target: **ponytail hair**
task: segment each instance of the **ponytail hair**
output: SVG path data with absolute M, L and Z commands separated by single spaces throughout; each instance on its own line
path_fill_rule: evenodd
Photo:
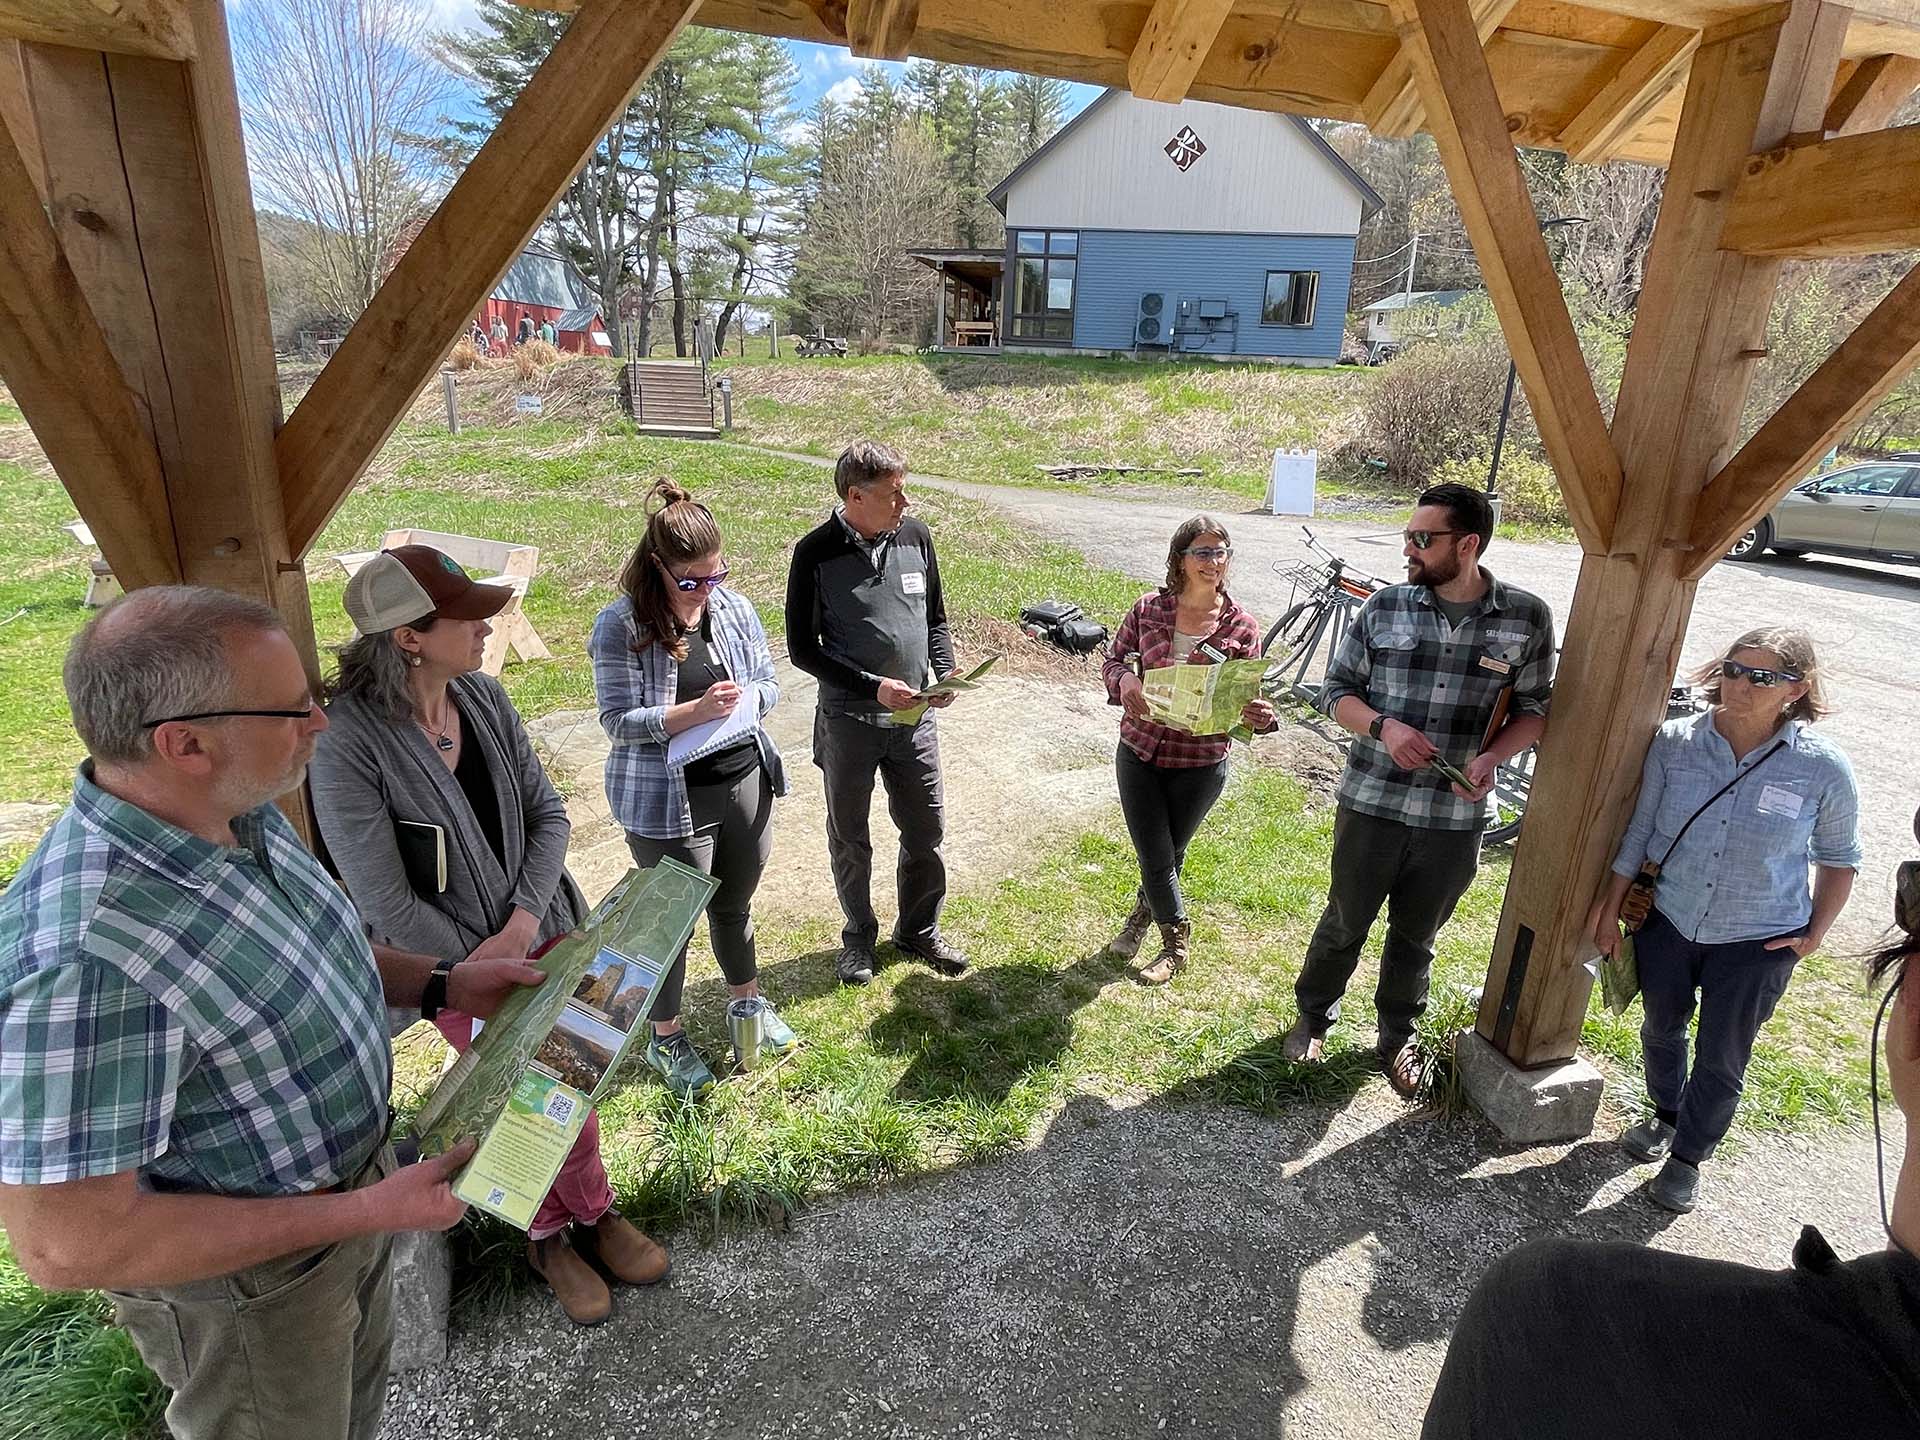
M 620 578 L 620 585 L 630 602 L 639 633 L 636 649 L 643 652 L 654 642 L 664 645 L 676 663 L 686 659 L 686 642 L 671 607 L 669 565 L 684 564 L 721 551 L 722 534 L 711 512 L 676 482 L 663 478 L 654 483 L 643 502 L 648 518 L 641 537 Z

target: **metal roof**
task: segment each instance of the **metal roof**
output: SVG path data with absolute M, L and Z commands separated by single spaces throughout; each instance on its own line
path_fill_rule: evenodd
M 1398 292 L 1363 308 L 1362 313 L 1382 313 L 1425 305 L 1449 307 L 1469 295 L 1481 292 L 1464 289 L 1450 290 L 1431 290 L 1407 292 Z
M 493 293 L 491 298 L 571 312 L 591 302 L 583 281 L 560 254 L 542 245 L 529 244 L 514 261 Z

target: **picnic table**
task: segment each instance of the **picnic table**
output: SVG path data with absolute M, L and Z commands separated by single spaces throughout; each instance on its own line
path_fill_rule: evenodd
M 827 336 L 824 330 L 816 334 L 799 336 L 796 341 L 796 355 L 802 359 L 828 355 L 842 357 L 847 355 L 847 343 L 844 338 Z

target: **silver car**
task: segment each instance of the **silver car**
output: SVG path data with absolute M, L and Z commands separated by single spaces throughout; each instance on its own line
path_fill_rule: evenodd
M 1783 556 L 1797 556 L 1815 552 L 1920 565 L 1920 454 L 1903 454 L 1889 460 L 1858 464 L 1813 477 L 1799 484 L 1729 550 L 1727 559 L 1752 561 L 1769 549 Z

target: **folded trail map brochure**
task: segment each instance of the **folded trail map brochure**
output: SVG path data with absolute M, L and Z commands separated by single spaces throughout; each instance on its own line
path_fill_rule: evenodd
M 915 704 L 904 709 L 893 712 L 894 724 L 902 726 L 916 726 L 926 712 L 928 698 L 980 688 L 980 681 L 1003 656 L 996 652 L 964 675 L 953 675 L 916 693 Z
M 531 963 L 547 974 L 544 984 L 516 990 L 442 1079 L 414 1123 L 422 1155 L 441 1154 L 469 1135 L 479 1138 L 479 1148 L 452 1186 L 458 1198 L 527 1230 L 584 1125 L 589 1106 L 607 1092 L 629 1044 L 645 1031 L 660 979 L 679 954 L 718 882 L 670 858 L 647 870 L 632 870 L 576 929 Z
M 1261 682 L 1270 664 L 1264 658 L 1205 664 L 1182 664 L 1146 670 L 1142 678 L 1145 697 L 1154 722 L 1194 735 L 1224 735 L 1250 742 L 1253 732 L 1240 718 L 1245 705 L 1261 695 Z

